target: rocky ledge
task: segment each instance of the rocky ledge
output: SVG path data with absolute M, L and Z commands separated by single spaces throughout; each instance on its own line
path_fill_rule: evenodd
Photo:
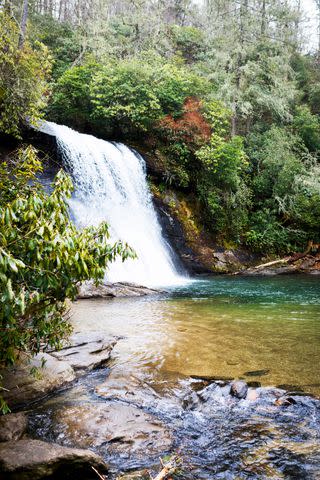
M 291 256 L 276 260 L 261 264 L 257 266 L 249 268 L 243 271 L 237 273 L 243 273 L 247 275 L 275 275 L 294 274 L 298 273 L 303 274 L 311 274 L 315 275 L 320 274 L 320 253 L 314 255 L 308 254 L 296 254 Z
M 65 447 L 56 444 L 44 442 L 39 440 L 25 439 L 17 441 L 13 441 L 0 444 L 0 480 L 38 480 L 46 478 L 55 479 L 67 478 L 70 480 L 76 479 L 91 480 L 98 478 L 96 471 L 100 473 L 106 473 L 108 469 L 106 463 L 97 455 L 89 450 L 85 450 Z
M 82 284 L 79 288 L 78 299 L 110 298 L 121 297 L 135 297 L 149 295 L 154 295 L 162 292 L 158 290 L 139 285 L 134 283 L 126 282 L 120 282 L 114 283 L 108 282 L 104 282 L 99 285 L 95 285 L 92 281 L 87 281 Z
M 63 345 L 61 350 L 40 353 L 30 360 L 28 357 L 21 357 L 20 362 L 10 368 L 0 371 L 4 388 L 2 396 L 12 410 L 28 405 L 47 396 L 49 394 L 63 387 L 87 372 L 95 368 L 105 365 L 110 358 L 112 350 L 118 339 L 101 333 L 92 331 L 93 332 L 79 333 L 74 333 Z

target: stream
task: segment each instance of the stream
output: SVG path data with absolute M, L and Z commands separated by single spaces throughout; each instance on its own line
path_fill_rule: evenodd
M 167 289 L 167 293 L 147 297 L 106 300 L 80 300 L 72 308 L 72 323 L 77 331 L 99 330 L 120 337 L 114 349 L 111 366 L 95 371 L 80 379 L 70 387 L 36 406 L 31 414 L 30 431 L 33 436 L 71 446 L 91 447 L 106 459 L 115 478 L 122 472 L 144 468 L 157 468 L 161 441 L 166 442 L 168 438 L 157 433 L 158 425 L 151 433 L 160 444 L 155 449 L 135 446 L 136 439 L 128 439 L 132 418 L 128 416 L 134 406 L 143 415 L 153 415 L 172 437 L 172 444 L 164 447 L 165 452 L 181 455 L 183 466 L 180 479 L 320 479 L 320 374 L 319 370 L 320 348 L 320 282 L 316 276 L 297 276 L 275 277 L 233 277 L 219 276 L 193 281 Z M 124 430 L 123 436 L 105 442 L 101 429 L 106 409 L 115 405 L 118 409 L 110 411 Z M 229 394 L 231 379 L 243 379 L 258 398 L 237 400 Z M 286 390 L 287 405 L 276 405 L 276 399 L 284 393 L 280 389 Z M 84 419 L 87 423 L 87 431 L 83 426 Z

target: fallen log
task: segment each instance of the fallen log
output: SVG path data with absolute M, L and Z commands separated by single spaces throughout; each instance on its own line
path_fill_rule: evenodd
M 253 267 L 253 269 L 257 270 L 262 269 L 266 267 L 272 266 L 278 264 L 284 263 L 288 263 L 290 261 L 291 257 L 291 256 L 272 261 Z

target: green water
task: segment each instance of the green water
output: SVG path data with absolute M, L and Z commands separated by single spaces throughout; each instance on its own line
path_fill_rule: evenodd
M 170 291 L 164 295 L 134 299 L 97 300 L 79 301 L 74 305 L 72 319 L 75 326 L 81 325 L 81 329 L 102 330 L 125 337 L 115 348 L 116 363 L 125 365 L 128 370 L 142 372 L 160 381 L 163 377 L 175 379 L 185 375 L 238 378 L 259 382 L 263 385 L 284 385 L 290 390 L 298 390 L 320 396 L 320 277 L 298 276 L 282 277 L 217 277 L 195 281 Z

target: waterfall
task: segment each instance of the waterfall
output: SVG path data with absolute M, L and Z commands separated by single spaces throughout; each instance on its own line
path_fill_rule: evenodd
M 72 177 L 75 188 L 74 194 L 70 202 L 71 214 L 76 224 L 80 227 L 88 225 L 96 225 L 106 220 L 110 228 L 111 241 L 122 240 L 126 242 L 136 251 L 138 258 L 134 260 L 129 259 L 124 262 L 118 259 L 111 264 L 106 274 L 106 279 L 112 282 L 127 281 L 149 286 L 163 286 L 181 283 L 183 279 L 178 273 L 175 266 L 173 253 L 162 235 L 161 230 L 153 204 L 151 194 L 147 183 L 145 161 L 139 154 L 120 143 L 113 143 L 99 139 L 91 135 L 81 134 L 67 127 L 50 122 L 44 122 L 39 128 L 42 132 L 47 133 L 56 137 L 57 145 L 65 167 Z

